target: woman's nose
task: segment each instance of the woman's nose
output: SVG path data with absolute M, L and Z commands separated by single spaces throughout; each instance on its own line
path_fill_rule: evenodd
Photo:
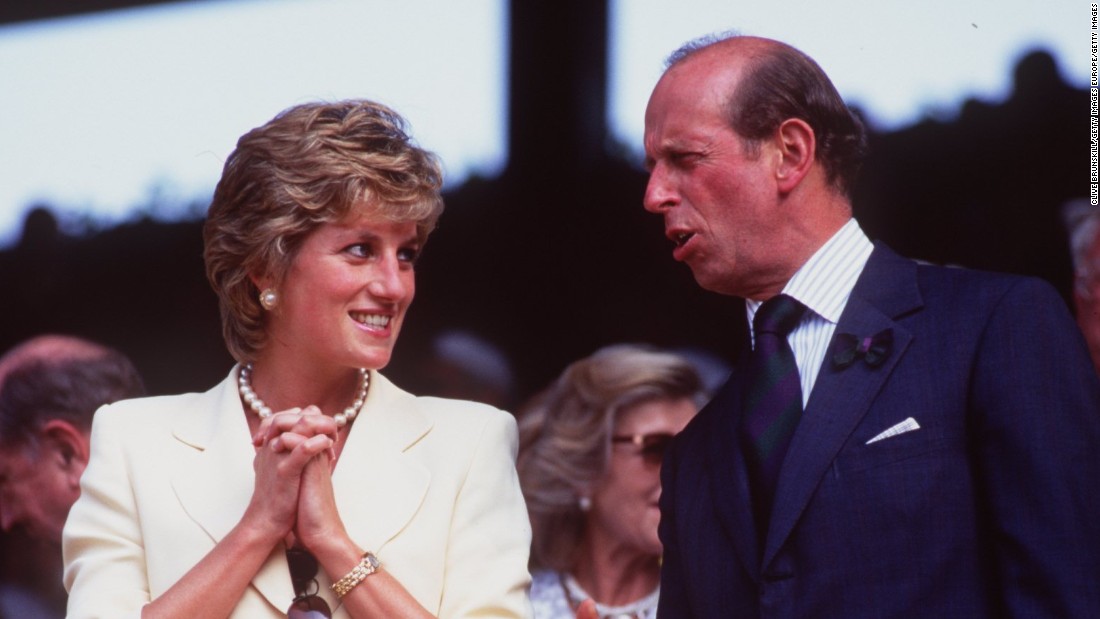
M 389 258 L 379 264 L 377 268 L 372 270 L 371 277 L 367 287 L 369 292 L 378 297 L 393 300 L 401 299 L 408 294 L 408 287 L 401 266 L 396 258 Z

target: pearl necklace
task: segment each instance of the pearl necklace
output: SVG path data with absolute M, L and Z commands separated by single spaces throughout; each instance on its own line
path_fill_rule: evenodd
M 251 384 L 251 377 L 253 370 L 252 362 L 240 367 L 238 382 L 239 393 L 244 402 L 263 419 L 270 417 L 273 413 L 272 409 L 253 391 Z M 360 379 L 360 384 L 355 401 L 341 413 L 337 413 L 333 418 L 339 428 L 354 420 L 364 405 L 369 386 L 369 372 L 365 369 L 359 369 Z

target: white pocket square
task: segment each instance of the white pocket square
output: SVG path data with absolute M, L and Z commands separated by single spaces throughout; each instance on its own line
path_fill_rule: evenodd
M 914 418 L 911 417 L 889 428 L 875 436 L 866 442 L 867 445 L 908 432 L 919 430 L 920 426 Z

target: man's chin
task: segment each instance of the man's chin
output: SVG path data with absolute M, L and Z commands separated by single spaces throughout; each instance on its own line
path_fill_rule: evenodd
M 731 284 L 734 283 L 727 277 L 721 277 L 720 275 L 707 271 L 702 268 L 697 269 L 692 267 L 693 276 L 697 284 L 702 288 L 708 291 L 729 296 L 739 296 L 732 288 Z

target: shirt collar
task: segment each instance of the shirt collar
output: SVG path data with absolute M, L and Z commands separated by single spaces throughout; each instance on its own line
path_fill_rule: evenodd
M 833 324 L 837 323 L 857 280 L 873 250 L 873 245 L 861 229 L 855 219 L 851 218 L 801 266 L 783 288 L 782 293 L 795 298 L 815 313 Z M 762 301 L 746 299 L 746 308 L 750 325 Z

